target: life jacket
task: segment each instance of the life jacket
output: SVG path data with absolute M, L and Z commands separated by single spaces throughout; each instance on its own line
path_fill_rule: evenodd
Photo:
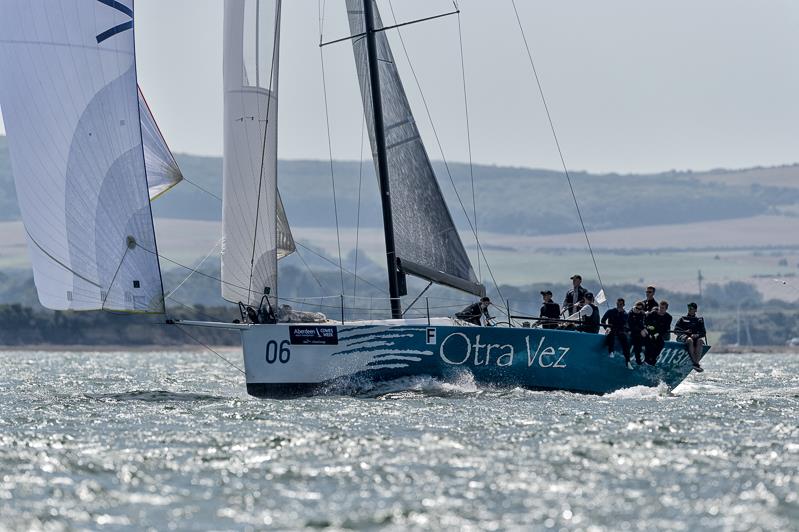
M 589 316 L 583 316 L 582 320 L 583 322 L 580 329 L 584 332 L 593 333 L 598 333 L 600 329 L 600 321 L 599 310 L 597 306 L 593 304 L 589 303 L 589 305 L 592 309 L 592 314 Z

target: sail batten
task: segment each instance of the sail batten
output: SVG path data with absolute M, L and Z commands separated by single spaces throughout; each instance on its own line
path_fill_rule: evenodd
M 47 308 L 81 310 L 102 309 L 135 312 L 164 312 L 163 293 L 150 206 L 136 75 L 132 0 L 120 0 L 113 3 L 69 0 L 0 0 L 0 104 L 8 137 L 12 170 L 28 243 L 39 301 Z
M 277 187 L 277 139 L 280 2 L 264 0 L 226 0 L 224 7 L 224 62 L 223 66 L 224 106 L 223 217 L 222 297 L 229 301 L 257 304 L 268 287 L 270 302 L 274 305 L 277 300 L 277 261 L 295 251 L 295 245 Z
M 446 204 L 415 121 L 385 33 L 381 31 L 374 33 L 377 50 L 384 131 L 396 255 L 404 272 L 475 294 L 485 294 L 485 288 L 479 283 Z M 364 110 L 374 159 L 377 167 L 377 149 L 366 38 L 357 38 L 352 41 Z M 347 0 L 346 4 L 351 35 L 362 35 L 366 30 L 363 1 L 373 2 L 374 26 L 377 30 L 383 27 L 377 7 L 373 0 Z

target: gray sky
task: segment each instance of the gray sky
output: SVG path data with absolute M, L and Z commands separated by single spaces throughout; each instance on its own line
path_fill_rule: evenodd
M 593 171 L 647 171 L 783 164 L 799 161 L 799 71 L 799 3 L 794 0 L 673 0 L 655 3 L 638 0 L 516 0 L 569 167 Z M 210 155 L 221 154 L 221 0 L 136 0 L 139 82 L 173 151 Z M 461 5 L 474 161 L 482 163 L 558 168 L 559 161 L 509 0 L 461 0 Z M 328 155 L 321 84 L 317 1 L 285 0 L 280 64 L 280 157 L 326 159 Z M 448 17 L 401 30 L 449 160 L 467 161 L 466 138 L 456 17 Z M 362 115 L 350 44 L 342 43 L 324 48 L 335 159 L 359 159 Z M 394 51 L 432 159 L 440 158 L 405 58 L 393 32 Z M 449 0 L 392 0 L 399 21 L 441 13 L 453 9 Z M 325 40 L 342 36 L 347 32 L 343 0 L 326 1 Z M 379 0 L 385 23 L 392 21 L 388 1 Z

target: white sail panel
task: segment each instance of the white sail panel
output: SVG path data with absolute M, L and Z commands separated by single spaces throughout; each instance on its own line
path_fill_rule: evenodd
M 0 104 L 7 133 L 16 190 L 31 252 L 35 282 L 41 304 L 52 309 L 104 309 L 125 311 L 164 312 L 163 293 L 145 171 L 136 76 L 132 0 L 0 0 Z
M 225 0 L 223 61 L 224 109 L 223 218 L 222 296 L 229 301 L 257 304 L 266 287 L 270 288 L 270 302 L 274 305 L 277 300 L 277 260 L 293 252 L 295 247 L 277 187 L 277 101 L 280 11 L 280 3 L 264 0 Z
M 161 195 L 181 181 L 183 177 L 179 167 L 160 130 L 140 88 L 138 93 L 146 173 L 150 200 L 154 199 Z
M 443 197 L 410 108 L 385 32 L 377 32 L 375 36 L 379 66 L 380 89 L 384 125 L 396 253 L 404 271 L 443 284 L 477 294 L 484 294 L 485 289 L 478 281 Z M 366 38 L 353 38 L 353 48 L 375 165 L 377 165 L 375 132 Z M 346 0 L 351 35 L 362 35 L 365 30 L 363 2 L 373 0 Z M 374 2 L 374 28 L 382 28 L 377 6 Z

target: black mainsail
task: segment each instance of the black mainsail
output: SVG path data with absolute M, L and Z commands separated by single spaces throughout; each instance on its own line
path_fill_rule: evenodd
M 485 287 L 479 283 L 444 199 L 417 127 L 385 33 L 380 30 L 383 26 L 374 0 L 346 0 L 351 35 L 361 35 L 353 39 L 353 48 L 374 161 L 380 177 L 379 149 L 376 132 L 368 44 L 368 36 L 374 36 L 376 59 L 372 64 L 378 64 L 380 96 L 385 147 L 385 155 L 390 193 L 390 206 L 396 255 L 402 271 L 441 284 L 478 295 L 485 295 Z M 371 3 L 374 31 L 368 32 L 365 15 L 366 1 Z

